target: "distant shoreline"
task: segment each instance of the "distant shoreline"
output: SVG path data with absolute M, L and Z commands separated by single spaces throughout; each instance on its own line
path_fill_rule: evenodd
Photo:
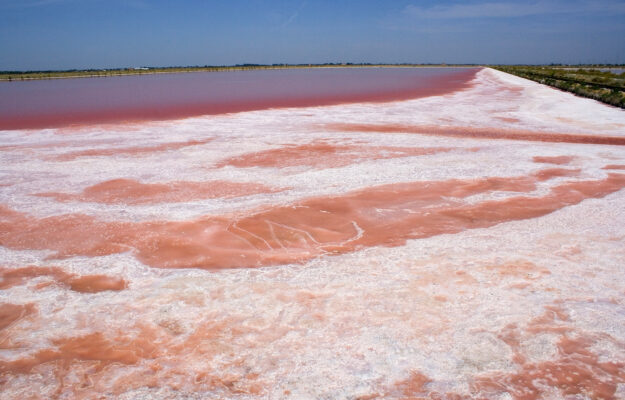
M 577 69 L 581 68 L 600 69 L 624 69 L 625 65 L 603 64 L 557 65 L 512 65 L 476 64 L 363 64 L 341 63 L 331 63 L 329 64 L 276 64 L 268 65 L 246 64 L 226 66 L 178 67 L 142 67 L 132 68 L 69 70 L 23 71 L 0 71 L 0 81 L 27 81 L 34 80 L 109 77 L 140 75 L 165 74 L 199 72 L 214 72 L 260 70 L 299 69 L 314 68 L 455 68 L 498 67 L 548 67 L 558 69 Z
M 320 68 L 429 68 L 471 68 L 482 67 L 481 65 L 473 64 L 312 64 L 292 65 L 286 64 L 284 65 L 246 65 L 224 66 L 188 67 L 140 68 L 81 70 L 45 71 L 0 71 L 0 81 L 23 81 L 53 79 L 91 78 L 98 77 L 111 77 L 135 75 L 170 74 L 175 73 L 206 72 L 214 72 L 260 70 L 299 69 Z

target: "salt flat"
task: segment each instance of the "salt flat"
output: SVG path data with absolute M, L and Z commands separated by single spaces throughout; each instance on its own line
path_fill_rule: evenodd
M 474 399 L 625 398 L 625 111 L 486 68 L 479 71 L 467 87 L 446 94 L 392 102 L 272 109 L 172 120 L 1 132 L 0 161 L 0 398 L 216 398 L 370 399 L 381 398 Z

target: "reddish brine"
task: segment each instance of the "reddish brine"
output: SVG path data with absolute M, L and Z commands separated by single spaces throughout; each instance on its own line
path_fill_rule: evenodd
M 479 68 L 312 68 L 307 69 L 252 70 L 246 71 L 181 73 L 50 80 L 0 82 L 0 129 L 26 129 L 123 122 L 176 119 L 204 115 L 228 113 L 272 108 L 317 106 L 358 102 L 379 102 L 401 100 L 443 94 L 467 87 Z

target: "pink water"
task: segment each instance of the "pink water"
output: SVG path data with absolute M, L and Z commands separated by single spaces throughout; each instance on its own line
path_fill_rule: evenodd
M 295 69 L 169 74 L 99 78 L 64 79 L 36 81 L 0 82 L 0 129 L 42 128 L 112 122 L 174 119 L 209 114 L 218 114 L 281 107 L 301 107 L 356 102 L 380 102 L 406 99 L 446 93 L 464 87 L 479 69 L 475 68 L 326 68 L 322 69 Z

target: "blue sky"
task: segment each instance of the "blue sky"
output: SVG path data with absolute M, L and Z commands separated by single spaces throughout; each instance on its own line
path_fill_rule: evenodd
M 140 66 L 205 65 L 226 65 L 244 63 L 320 63 L 331 62 L 438 63 L 625 63 L 625 0 L 550 0 L 528 1 L 492 0 L 453 1 L 387 0 L 128 0 L 0 0 L 0 70 L 27 70 Z

